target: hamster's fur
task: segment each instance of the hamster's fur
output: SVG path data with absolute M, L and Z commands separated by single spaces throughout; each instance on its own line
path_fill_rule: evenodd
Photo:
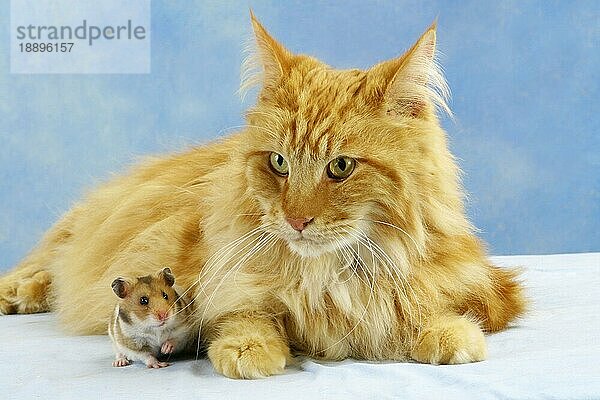
M 189 305 L 173 288 L 175 279 L 169 268 L 164 268 L 154 276 L 150 275 L 139 277 L 134 281 L 122 278 L 115 279 L 112 284 L 113 290 L 119 299 L 109 323 L 108 332 L 113 344 L 116 354 L 113 366 L 119 367 L 129 365 L 132 361 L 137 360 L 144 362 L 149 368 L 156 368 L 167 367 L 169 363 L 157 360 L 158 353 L 169 354 L 183 350 L 191 341 L 192 337 L 188 319 L 191 311 Z

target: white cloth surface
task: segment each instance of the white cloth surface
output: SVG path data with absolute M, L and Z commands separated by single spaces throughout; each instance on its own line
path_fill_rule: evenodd
M 351 360 L 340 362 L 318 362 L 301 357 L 282 375 L 254 381 L 232 380 L 216 374 L 206 359 L 176 362 L 167 368 L 152 371 L 139 363 L 123 368 L 112 367 L 113 354 L 108 336 L 66 336 L 60 330 L 53 314 L 0 316 L 0 399 L 105 399 L 173 398 L 224 399 L 383 399 L 387 398 L 416 399 L 600 399 L 600 253 L 566 255 L 494 257 L 494 261 L 501 265 L 520 265 L 525 267 L 523 277 L 532 303 L 532 311 L 512 328 L 488 337 L 488 360 L 479 363 L 450 366 L 435 366 L 412 363 L 375 363 Z

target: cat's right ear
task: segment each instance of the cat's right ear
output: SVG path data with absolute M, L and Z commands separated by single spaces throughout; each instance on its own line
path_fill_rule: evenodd
M 130 283 L 128 282 L 123 278 L 119 277 L 112 282 L 111 286 L 115 294 L 120 298 L 125 298 L 129 294 L 131 287 Z
M 251 10 L 250 14 L 255 40 L 255 47 L 248 50 L 248 57 L 246 58 L 242 67 L 242 81 L 240 91 L 243 95 L 249 89 L 254 86 L 259 85 L 264 89 L 275 87 L 286 74 L 289 70 L 291 60 L 293 56 L 287 49 L 271 36 L 255 16 Z

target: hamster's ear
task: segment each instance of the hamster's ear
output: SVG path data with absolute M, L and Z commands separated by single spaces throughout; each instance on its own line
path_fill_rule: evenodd
M 158 273 L 158 277 L 164 279 L 165 283 L 169 286 L 173 286 L 175 281 L 175 279 L 170 268 L 166 267 Z
M 129 293 L 131 286 L 129 282 L 128 282 L 123 278 L 119 277 L 112 282 L 111 286 L 115 294 L 120 298 L 126 298 Z

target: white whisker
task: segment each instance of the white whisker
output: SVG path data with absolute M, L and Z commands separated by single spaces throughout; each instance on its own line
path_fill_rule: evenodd
M 420 255 L 422 246 L 420 246 L 414 238 L 405 230 L 393 224 L 384 221 L 363 218 L 358 220 L 381 224 L 395 229 L 399 231 L 405 235 L 411 240 Z
M 362 240 L 368 243 L 375 250 L 372 254 L 381 261 L 386 268 L 387 273 L 394 283 L 398 295 L 403 297 L 405 301 L 403 303 L 408 309 L 408 313 L 411 319 L 413 314 L 412 309 L 412 303 L 408 295 L 407 288 L 411 292 L 417 308 L 417 314 L 420 326 L 422 323 L 422 313 L 419 302 L 417 301 L 417 297 L 413 289 L 406 279 L 406 277 L 402 271 L 381 247 L 360 230 L 355 231 L 361 236 L 356 238 L 358 240 Z
M 354 325 L 344 336 L 334 343 L 326 348 L 322 350 L 323 353 L 336 346 L 350 336 L 364 320 L 364 318 L 369 309 L 370 304 L 374 296 L 375 274 L 372 272 L 371 276 L 372 280 L 370 284 L 367 284 L 370 290 L 366 305 L 364 305 L 364 309 L 361 315 L 358 320 Z M 363 261 L 359 254 L 357 254 L 357 260 L 359 261 L 359 265 L 364 265 Z M 368 272 L 368 268 L 364 268 L 365 272 Z
M 262 232 L 266 226 L 260 226 L 253 229 L 242 236 L 234 240 L 222 248 L 212 256 L 205 262 L 202 270 L 195 282 L 180 295 L 178 300 L 184 297 L 193 287 L 197 285 L 208 272 L 212 266 L 219 262 L 231 252 L 237 245 L 254 236 Z M 178 313 L 183 311 L 192 305 L 202 292 L 199 291 L 185 307 L 181 310 Z M 210 280 L 199 287 L 204 292 L 204 287 Z M 214 273 L 217 273 L 221 267 L 219 267 Z M 231 256 L 232 257 L 239 253 L 239 251 Z
M 198 357 L 199 351 L 202 328 L 206 314 L 208 310 L 209 306 L 211 306 L 215 296 L 222 285 L 231 274 L 235 272 L 244 265 L 244 263 L 264 247 L 268 243 L 273 235 L 265 231 L 264 231 L 259 238 L 252 241 L 253 247 L 231 268 L 227 271 L 213 290 L 206 303 L 200 320 L 198 337 L 198 341 L 196 357 Z M 217 274 L 213 274 L 211 279 Z M 265 241 L 265 237 L 268 239 Z

